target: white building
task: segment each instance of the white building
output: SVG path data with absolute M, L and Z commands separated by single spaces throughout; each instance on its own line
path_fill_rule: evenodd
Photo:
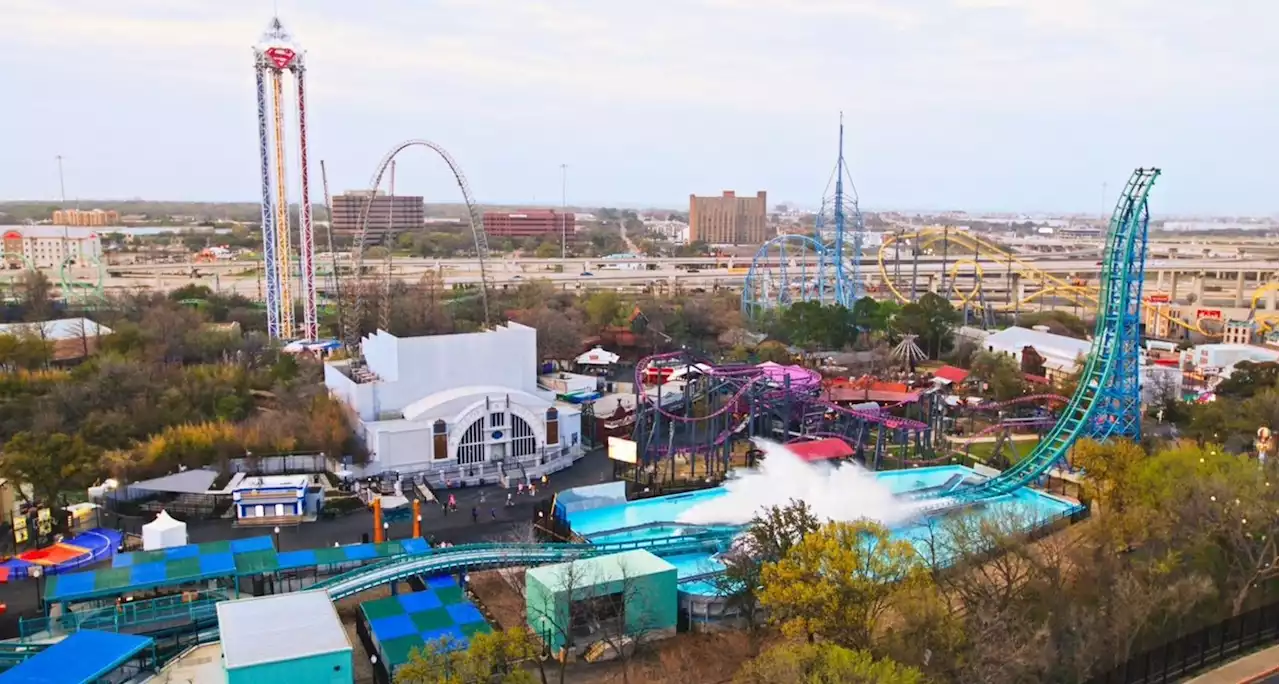
M 1063 375 L 1070 375 L 1078 370 L 1080 359 L 1087 355 L 1091 347 L 1091 342 L 1038 330 L 1014 326 L 989 335 L 980 343 L 989 352 L 1008 354 L 1021 364 L 1023 350 L 1030 345 L 1044 360 L 1046 375 L 1051 378 Z
M 1243 344 L 1206 344 L 1182 351 L 1181 364 L 1183 369 L 1203 374 L 1214 374 L 1226 377 L 1230 375 L 1236 365 L 1243 361 L 1258 362 L 1279 361 L 1276 350 L 1258 346 Z
M 555 393 L 538 387 L 535 329 L 513 322 L 485 332 L 401 339 L 382 330 L 361 341 L 367 368 L 352 372 L 349 361 L 327 362 L 324 377 L 330 392 L 348 405 L 358 421 L 357 430 L 372 455 L 362 472 L 428 473 L 433 480 L 452 483 L 493 482 L 514 472 L 531 478 L 568 466 L 581 452 L 581 412 L 571 404 L 555 402 Z
M 98 229 L 92 228 L 43 225 L 11 225 L 1 227 L 3 259 L 6 267 L 15 269 L 27 266 L 38 268 L 55 268 L 70 260 L 80 266 L 102 257 L 102 246 Z

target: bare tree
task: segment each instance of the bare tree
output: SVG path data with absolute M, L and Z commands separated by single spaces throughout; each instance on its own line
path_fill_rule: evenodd
M 646 640 L 664 627 L 657 602 L 664 599 L 655 595 L 623 556 L 616 556 L 600 561 L 616 563 L 616 570 L 604 581 L 592 583 L 581 598 L 573 601 L 570 607 L 571 623 L 588 631 L 593 638 L 622 663 L 621 671 L 624 684 L 628 682 L 632 659 Z

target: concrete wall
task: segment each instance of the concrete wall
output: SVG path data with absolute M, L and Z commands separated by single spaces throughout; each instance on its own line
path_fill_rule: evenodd
M 357 384 L 343 373 L 345 362 L 326 364 L 326 384 L 333 394 L 343 399 L 365 421 L 398 413 L 415 401 L 445 390 L 474 385 L 490 385 L 531 392 L 537 389 L 536 330 L 519 324 L 511 323 L 488 332 L 403 338 L 381 331 L 362 340 L 362 350 L 370 371 L 378 376 L 379 381 Z

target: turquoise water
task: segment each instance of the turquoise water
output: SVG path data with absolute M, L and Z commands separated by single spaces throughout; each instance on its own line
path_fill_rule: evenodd
M 682 513 L 699 504 L 726 495 L 726 490 L 718 488 L 568 513 L 568 520 L 574 531 L 588 537 L 594 542 L 619 541 L 671 536 L 698 530 L 674 522 Z M 988 501 L 984 507 L 967 515 L 1017 515 L 1027 519 L 1029 528 L 1040 526 L 1067 515 L 1080 506 L 1076 503 L 1024 487 L 1009 495 Z M 875 478 L 896 494 L 943 485 L 956 475 L 979 477 L 973 470 L 963 466 L 948 465 L 925 468 L 877 472 Z M 666 558 L 677 567 L 678 577 L 683 578 L 724 567 L 717 560 L 706 554 L 687 554 Z M 890 528 L 894 538 L 908 540 L 920 547 L 928 540 L 932 529 L 927 519 L 920 519 Z M 701 595 L 715 595 L 715 588 L 711 582 L 701 581 L 679 585 L 681 591 Z M 655 523 L 671 523 L 635 530 L 627 530 L 610 535 L 609 531 Z

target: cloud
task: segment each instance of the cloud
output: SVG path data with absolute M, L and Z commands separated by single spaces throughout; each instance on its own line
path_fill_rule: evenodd
M 1178 156 L 1188 144 L 1226 155 L 1212 137 L 1245 130 L 1274 141 L 1278 55 L 1276 1 L 1114 0 L 652 0 L 640 3 L 588 0 L 279 0 L 281 17 L 307 52 L 314 133 L 364 168 L 355 148 L 439 130 L 474 147 L 463 157 L 521 155 L 530 160 L 578 147 L 581 158 L 606 145 L 671 161 L 670 184 L 762 183 L 773 174 L 794 185 L 782 194 L 802 198 L 800 173 L 782 168 L 818 166 L 818 161 L 790 159 L 802 150 L 827 167 L 836 111 L 846 111 L 862 171 L 883 167 L 889 180 L 914 176 L 917 164 L 936 155 L 1000 157 L 1005 164 L 1027 163 L 1016 146 L 1044 147 L 1073 135 L 1130 156 L 1142 137 L 1143 151 Z M 0 0 L 7 38 L 0 45 L 0 78 L 53 110 L 70 111 L 92 100 L 96 134 L 163 111 L 208 131 L 197 142 L 205 155 L 252 128 L 252 46 L 267 23 L 270 6 L 258 0 Z M 69 137 L 68 114 L 30 118 L 31 146 Z M 1275 150 L 1247 149 L 1275 177 Z M 157 124 L 156 134 L 178 141 L 183 133 Z M 519 149 L 491 150 L 498 135 Z M 876 195 L 875 178 L 858 183 Z M 1093 164 L 1113 164 L 1099 153 Z

